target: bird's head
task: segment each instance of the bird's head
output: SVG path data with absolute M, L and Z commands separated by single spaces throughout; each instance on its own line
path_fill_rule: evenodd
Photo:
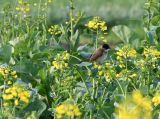
M 102 47 L 105 51 L 109 50 L 110 48 L 111 47 L 107 44 L 103 44 Z

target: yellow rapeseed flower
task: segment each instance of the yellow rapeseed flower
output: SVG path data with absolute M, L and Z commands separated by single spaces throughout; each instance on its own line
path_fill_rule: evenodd
M 141 104 L 143 100 L 143 98 L 141 97 L 143 97 L 140 91 L 138 90 L 134 90 L 132 94 L 133 100 L 136 104 Z
M 22 0 L 19 0 L 18 3 L 17 8 L 16 6 L 16 10 L 23 14 L 24 14 L 30 11 L 30 4 L 29 4 L 26 2 Z
M 152 100 L 153 104 L 156 106 L 160 104 L 160 94 L 156 95 L 152 98 Z
M 14 102 L 14 103 L 16 107 L 19 103 L 20 102 L 16 99 Z
M 57 114 L 57 118 L 59 119 L 63 118 L 64 114 L 65 115 L 69 117 L 76 116 L 81 116 L 81 113 L 78 107 L 78 106 L 68 103 L 64 103 L 56 107 L 56 109 L 55 109 Z
M 65 51 L 61 54 L 57 54 L 53 61 L 52 62 L 53 67 L 54 65 L 55 70 L 62 70 L 68 67 L 68 61 L 70 57 L 70 54 L 66 51 Z
M 139 119 L 143 118 L 144 119 L 151 119 L 151 113 L 152 109 L 151 108 L 151 102 L 148 98 L 144 97 L 143 96 L 139 90 L 135 90 L 134 92 L 133 90 L 132 97 L 129 97 L 116 108 L 116 114 L 118 118 L 119 119 Z
M 53 25 L 55 26 L 51 26 L 48 30 L 48 32 L 52 35 L 58 36 L 62 34 L 63 33 L 61 29 L 61 26 L 57 25 Z
M 136 56 L 136 50 L 133 50 L 135 49 L 128 47 L 130 46 L 125 46 L 123 47 L 116 52 L 117 58 L 117 60 L 122 60 L 124 58 L 135 58 Z
M 86 26 L 91 29 L 95 30 L 100 29 L 102 31 L 106 31 L 107 30 L 107 26 L 105 21 L 104 21 L 99 17 L 95 17 L 84 26 Z
M 29 91 L 24 88 L 23 86 L 19 85 L 13 85 L 13 86 L 8 88 L 8 90 L 7 88 L 2 96 L 3 100 L 5 101 L 9 101 L 13 102 L 12 99 L 13 101 L 14 99 L 14 104 L 13 105 L 17 106 L 17 104 L 18 106 L 20 101 L 21 101 L 25 103 L 26 104 L 30 103 L 29 102 L 29 98 L 31 97 Z M 9 103 L 11 104 L 13 103 L 11 103 Z

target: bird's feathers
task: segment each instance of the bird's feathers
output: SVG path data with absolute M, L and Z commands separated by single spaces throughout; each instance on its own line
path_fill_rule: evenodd
M 95 61 L 96 60 L 103 55 L 104 51 L 104 49 L 103 48 L 99 48 L 91 55 L 90 60 L 91 61 Z

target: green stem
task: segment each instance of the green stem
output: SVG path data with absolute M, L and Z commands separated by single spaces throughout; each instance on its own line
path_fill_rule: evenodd
M 40 14 L 41 2 L 43 1 L 39 0 L 38 11 L 38 15 L 37 13 L 38 17 L 39 19 Z
M 105 86 L 101 99 L 101 103 L 103 101 L 104 95 L 105 97 L 106 88 Z M 102 104 L 103 104 L 104 103 L 102 103 Z
M 98 37 L 99 33 L 97 28 L 96 35 L 96 40 L 95 49 L 99 48 L 98 47 Z
M 95 79 L 93 78 L 92 86 L 93 86 L 92 98 L 94 99 L 95 97 Z
M 73 8 L 74 10 L 73 0 L 70 0 L 70 30 L 71 34 L 70 38 L 70 42 L 68 42 L 69 44 L 70 47 L 72 40 L 73 42 Z M 71 46 L 70 49 L 71 51 Z
M 72 57 L 80 61 L 83 61 L 81 59 L 73 55 L 69 55 Z
M 88 94 L 91 96 L 91 94 L 88 88 L 86 83 L 81 74 L 78 70 L 76 70 L 84 83 L 86 89 Z
M 125 92 L 122 87 L 118 80 L 116 80 L 119 86 L 124 97 L 126 100 L 126 96 Z

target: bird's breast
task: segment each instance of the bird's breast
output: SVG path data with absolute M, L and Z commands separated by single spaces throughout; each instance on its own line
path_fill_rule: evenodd
M 109 53 L 103 53 L 103 55 L 97 59 L 97 62 L 102 63 L 104 62 L 107 57 L 107 54 Z

